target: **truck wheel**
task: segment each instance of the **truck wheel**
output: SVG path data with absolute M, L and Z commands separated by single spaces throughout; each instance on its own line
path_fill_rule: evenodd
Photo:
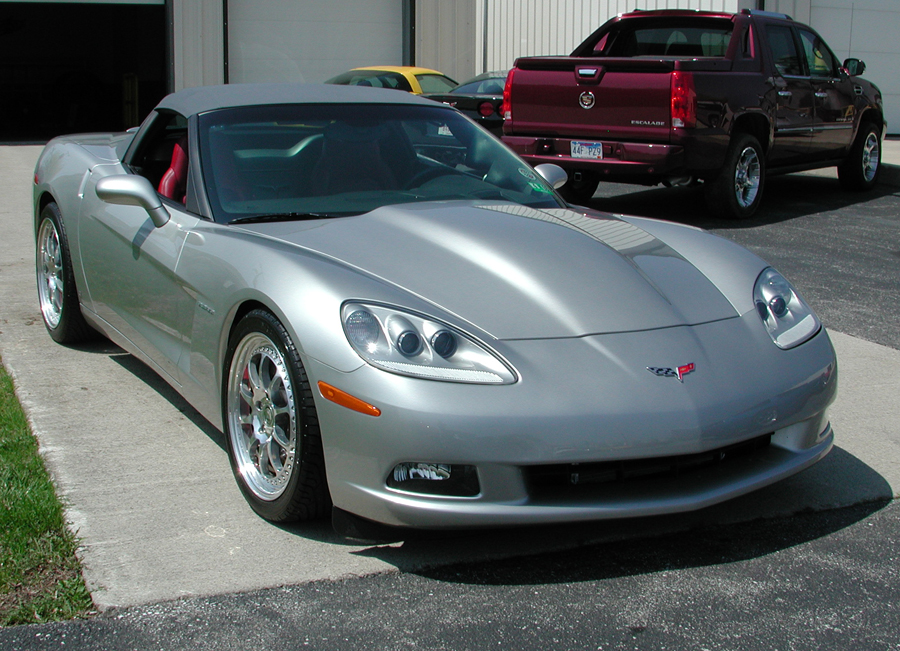
M 595 173 L 585 172 L 579 172 L 579 178 L 575 179 L 576 173 L 571 174 L 569 180 L 559 189 L 559 193 L 567 202 L 575 204 L 583 205 L 589 202 L 595 193 L 599 184 L 599 175 Z
M 838 167 L 838 175 L 840 183 L 845 189 L 855 191 L 867 191 L 872 189 L 877 183 L 881 166 L 881 151 L 878 127 L 871 123 L 867 123 L 862 125 L 846 159 Z
M 723 168 L 715 178 L 708 182 L 706 189 L 706 198 L 710 210 L 717 216 L 733 219 L 745 219 L 751 217 L 759 207 L 763 192 L 765 177 L 765 161 L 761 146 L 755 137 L 746 133 L 736 135 L 730 144 Z

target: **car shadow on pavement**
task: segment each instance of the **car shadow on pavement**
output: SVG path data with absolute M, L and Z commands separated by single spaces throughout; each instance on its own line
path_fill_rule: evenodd
M 881 184 L 870 192 L 853 192 L 844 190 L 835 178 L 814 173 L 804 173 L 770 177 L 766 179 L 762 203 L 758 211 L 752 218 L 744 220 L 732 220 L 717 218 L 711 215 L 705 202 L 702 186 L 668 188 L 660 187 L 647 188 L 640 186 L 611 183 L 601 183 L 594 197 L 587 205 L 592 208 L 610 213 L 648 217 L 682 223 L 710 230 L 748 228 L 787 221 L 799 217 L 853 206 L 900 192 L 897 187 Z
M 210 438 L 222 451 L 226 451 L 226 444 L 223 434 L 207 420 L 164 380 L 154 371 L 140 360 L 128 353 L 111 342 L 104 344 L 92 344 L 91 346 L 102 346 L 110 359 L 134 375 L 155 391 L 167 401 L 195 426 Z M 111 345 L 115 350 L 108 350 Z
M 755 558 L 825 537 L 863 520 L 891 503 L 892 488 L 880 474 L 845 450 L 837 447 L 821 462 L 806 471 L 751 494 L 695 512 L 631 519 L 610 520 L 583 524 L 524 527 L 473 532 L 413 534 L 399 546 L 376 545 L 354 553 L 377 558 L 407 572 L 438 580 L 479 584 L 517 584 L 559 583 L 644 574 L 661 570 L 722 564 Z
M 891 501 L 883 500 L 821 513 L 803 513 L 791 517 L 756 521 L 725 526 L 707 527 L 671 534 L 605 543 L 545 554 L 496 560 L 484 563 L 449 565 L 416 572 L 420 576 L 437 581 L 475 585 L 530 585 L 574 583 L 645 575 L 662 572 L 729 564 L 760 558 L 831 535 L 856 524 L 886 507 Z

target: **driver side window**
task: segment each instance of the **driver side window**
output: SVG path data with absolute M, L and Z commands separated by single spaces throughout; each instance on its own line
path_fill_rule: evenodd
M 811 76 L 820 77 L 830 77 L 835 78 L 839 76 L 838 71 L 838 63 L 828 48 L 818 36 L 811 32 L 804 30 L 800 30 L 801 40 Z
M 177 113 L 160 113 L 156 117 L 148 132 L 144 137 L 131 161 L 131 170 L 148 179 L 161 195 L 176 202 L 185 204 L 188 170 L 187 119 Z

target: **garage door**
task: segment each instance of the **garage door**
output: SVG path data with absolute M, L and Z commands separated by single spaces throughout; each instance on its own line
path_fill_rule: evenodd
M 115 3 L 57 2 L 6 2 L 0 1 L 0 142 L 44 141 L 58 134 L 88 131 L 114 131 L 136 126 L 166 92 L 166 14 L 163 0 L 120 1 Z
M 227 4 L 228 18 L 228 78 L 230 83 L 267 82 L 319 82 L 354 67 L 366 65 L 401 65 L 403 57 L 403 0 L 339 0 L 299 2 L 295 0 L 229 0 Z

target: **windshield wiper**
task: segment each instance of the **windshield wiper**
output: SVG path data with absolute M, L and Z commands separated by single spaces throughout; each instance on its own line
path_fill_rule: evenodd
M 354 212 L 328 213 L 305 212 L 286 212 L 282 213 L 260 214 L 236 218 L 229 221 L 228 224 L 240 224 L 281 221 L 325 219 L 339 217 L 352 216 L 362 213 Z

